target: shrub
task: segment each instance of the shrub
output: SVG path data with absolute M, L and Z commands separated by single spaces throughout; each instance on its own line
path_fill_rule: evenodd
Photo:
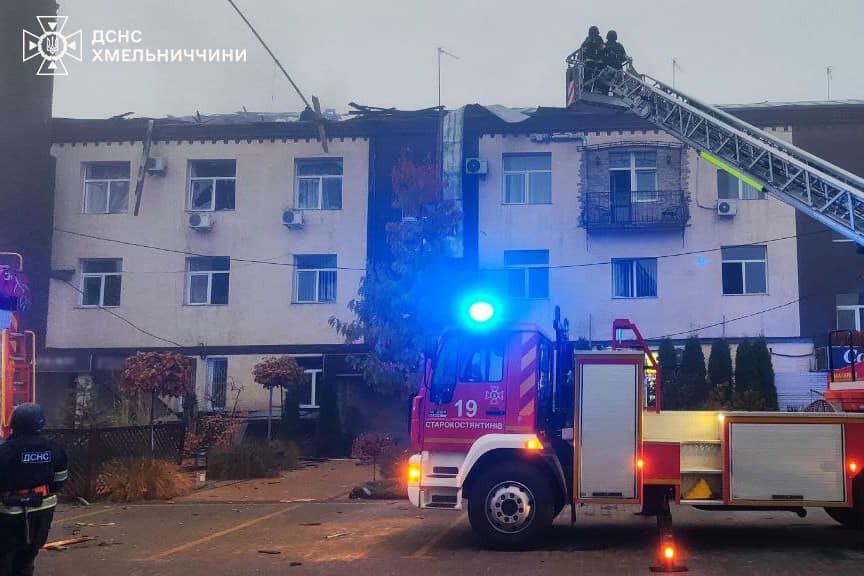
M 389 435 L 382 433 L 369 432 L 356 437 L 352 451 L 353 456 L 367 462 L 372 462 L 372 477 L 373 483 L 376 479 L 376 471 L 378 463 L 386 451 L 392 447 L 392 440 Z
M 299 450 L 295 444 L 274 442 L 269 444 L 259 443 L 219 448 L 215 449 L 208 454 L 207 468 L 209 477 L 218 480 L 226 480 L 277 477 L 280 470 L 296 466 L 299 455 Z
M 98 479 L 97 495 L 114 501 L 127 502 L 142 500 L 168 499 L 187 494 L 191 491 L 191 480 L 188 475 L 181 473 L 173 462 L 150 458 L 136 458 L 110 461 L 104 465 Z
M 210 450 L 214 448 L 226 447 L 230 445 L 241 423 L 239 419 L 220 414 L 203 417 L 199 420 L 197 427 L 197 433 L 188 433 L 184 441 L 184 454 L 188 457 L 200 450 Z
M 661 340 L 658 351 L 658 361 L 660 369 L 661 387 L 661 405 L 663 409 L 672 410 L 679 410 L 683 408 L 684 396 L 682 392 L 678 378 L 678 366 L 676 350 L 671 340 L 668 337 Z
M 702 407 L 707 399 L 709 391 L 706 381 L 706 371 L 704 355 L 699 340 L 696 336 L 691 336 L 686 342 L 683 352 L 679 375 L 680 391 L 684 394 L 682 409 L 692 409 Z

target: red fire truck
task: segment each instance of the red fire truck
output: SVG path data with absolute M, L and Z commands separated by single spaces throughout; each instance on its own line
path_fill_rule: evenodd
M 29 298 L 29 286 L 23 271 L 23 258 L 18 253 L 0 253 L 0 257 L 11 259 L 15 264 L 0 264 L 0 438 L 6 437 L 9 431 L 8 425 L 14 407 L 22 403 L 35 401 L 35 367 L 36 349 L 34 332 L 21 329 L 19 314 L 27 305 Z
M 615 320 L 610 350 L 575 351 L 558 319 L 552 339 L 537 327 L 497 324 L 494 303 L 480 298 L 463 311 L 472 326 L 445 332 L 427 363 L 424 382 L 412 405 L 411 435 L 414 451 L 408 470 L 410 501 L 421 508 L 466 509 L 473 529 L 492 547 L 517 548 L 533 543 L 563 508 L 570 505 L 572 519 L 581 505 L 640 504 L 643 514 L 657 515 L 661 538 L 661 559 L 668 565 L 676 556 L 671 537 L 670 501 L 710 510 L 784 509 L 804 515 L 806 507 L 822 507 L 841 524 L 864 529 L 864 477 L 858 474 L 864 462 L 864 414 L 849 412 L 807 413 L 690 411 L 662 411 L 662 376 L 636 326 L 627 320 Z M 586 78 L 578 52 L 569 58 L 567 103 L 582 98 L 629 109 L 697 150 L 707 161 L 804 212 L 839 233 L 864 246 L 864 180 L 732 116 L 636 71 L 607 69 L 595 78 Z M 848 367 L 831 371 L 827 403 L 845 411 L 864 407 L 864 363 L 853 360 Z
M 476 326 L 445 332 L 428 364 L 424 386 L 412 402 L 411 441 L 417 453 L 410 459 L 408 494 L 414 506 L 467 511 L 471 525 L 489 546 L 518 549 L 535 541 L 564 507 L 570 505 L 574 518 L 579 505 L 640 504 L 643 513 L 657 516 L 666 539 L 671 538 L 670 501 L 709 510 L 783 509 L 803 515 L 806 507 L 823 507 L 840 523 L 864 529 L 864 478 L 857 475 L 864 462 L 864 414 L 694 411 L 662 411 L 662 376 L 636 326 L 626 319 L 614 321 L 612 347 L 604 350 L 575 350 L 557 321 L 554 339 L 535 326 L 493 326 L 494 305 L 479 300 L 467 311 Z M 622 339 L 630 331 L 634 338 Z

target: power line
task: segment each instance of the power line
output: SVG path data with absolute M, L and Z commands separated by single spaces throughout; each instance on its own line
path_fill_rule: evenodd
M 54 227 L 54 231 L 80 237 L 125 245 L 140 248 L 148 249 L 187 256 L 200 257 L 221 257 L 221 255 L 212 255 L 177 249 L 163 247 L 154 245 L 122 240 L 67 230 Z M 265 260 L 230 257 L 231 261 L 253 264 L 260 264 L 296 268 L 295 263 L 277 262 Z M 341 266 L 335 266 L 334 269 L 340 270 L 365 271 L 365 267 L 361 268 Z M 164 273 L 179 273 L 179 271 L 168 271 Z
M 307 108 L 312 108 L 303 93 L 282 64 L 270 48 L 251 23 L 246 17 L 233 0 L 227 0 L 228 2 L 238 14 L 261 44 L 287 79 L 303 102 Z
M 172 340 L 157 335 L 141 327 L 119 314 L 108 308 L 101 305 L 97 305 L 98 308 L 119 319 L 141 333 L 161 341 L 177 347 L 184 347 L 183 345 Z M 83 290 L 66 280 L 59 280 L 66 284 L 82 295 L 84 295 Z

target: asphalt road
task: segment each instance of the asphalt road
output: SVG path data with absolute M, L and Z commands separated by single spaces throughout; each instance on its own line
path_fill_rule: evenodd
M 101 576 L 285 575 L 438 574 L 648 574 L 655 547 L 654 519 L 634 516 L 631 509 L 590 508 L 582 510 L 575 526 L 571 527 L 566 509 L 540 549 L 524 552 L 493 552 L 480 549 L 463 513 L 412 509 L 407 502 L 330 501 L 281 503 L 188 503 L 72 508 L 58 510 L 51 539 L 68 538 L 76 531 L 97 539 L 59 551 L 42 551 L 36 565 L 40 576 L 76 575 Z M 684 562 L 692 574 L 859 574 L 864 564 L 864 533 L 840 528 L 822 510 L 814 510 L 804 519 L 787 512 L 707 512 L 678 507 L 674 511 L 677 538 L 686 555 Z

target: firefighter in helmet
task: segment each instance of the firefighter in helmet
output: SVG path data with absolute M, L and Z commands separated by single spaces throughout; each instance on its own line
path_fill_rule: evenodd
M 38 404 L 26 403 L 16 407 L 11 416 L 10 425 L 12 433 L 6 441 L 0 445 L 0 576 L 28 576 L 33 574 L 35 558 L 47 539 L 57 501 L 56 493 L 67 479 L 67 457 L 64 449 L 42 435 L 46 420 L 42 409 Z
M 584 82 L 592 79 L 597 75 L 602 67 L 603 52 L 604 46 L 602 37 L 597 26 L 591 26 L 588 31 L 588 35 L 581 45 L 580 48 L 581 59 L 584 65 Z
M 622 69 L 627 60 L 627 54 L 622 44 L 617 39 L 617 32 L 613 30 L 609 30 L 606 36 L 606 42 L 603 48 L 603 54 L 602 58 L 604 66 L 609 66 L 617 70 Z

